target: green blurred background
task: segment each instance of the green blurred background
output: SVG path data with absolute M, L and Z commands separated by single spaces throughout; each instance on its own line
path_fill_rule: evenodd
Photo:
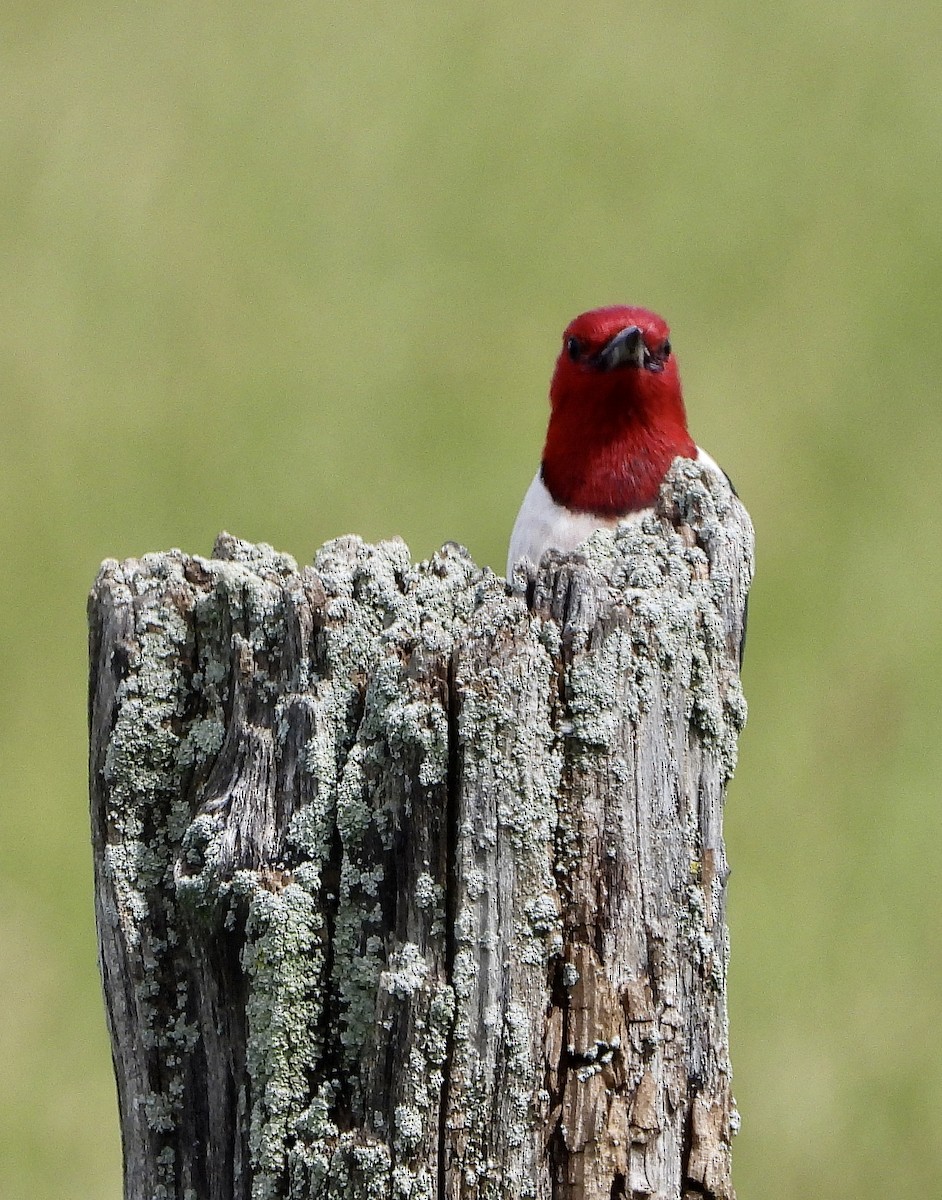
M 207 554 L 220 528 L 310 558 L 321 541 L 345 532 L 405 536 L 417 558 L 453 538 L 500 572 L 509 528 L 540 451 L 550 370 L 566 320 L 597 303 L 642 302 L 670 318 L 694 434 L 733 476 L 757 524 L 759 551 L 745 680 L 752 711 L 729 804 L 732 1040 L 743 1127 L 734 1149 L 740 1200 L 942 1195 L 942 1025 L 939 568 L 942 221 L 942 10 L 937 2 L 618 4 L 381 4 L 5 3 L 0 18 L 0 361 L 2 365 L 0 743 L 0 1196 L 118 1200 L 121 1174 L 115 1100 L 96 969 L 85 787 L 85 597 L 100 559 L 177 546 Z

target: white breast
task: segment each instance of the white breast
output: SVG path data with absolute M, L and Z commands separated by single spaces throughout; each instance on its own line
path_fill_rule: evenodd
M 554 549 L 566 553 L 575 549 L 598 529 L 614 527 L 622 522 L 638 522 L 653 509 L 647 507 L 620 518 L 599 516 L 589 513 L 573 512 L 558 504 L 552 497 L 543 482 L 538 471 L 528 489 L 514 525 L 510 541 L 507 570 L 508 579 L 516 563 L 526 559 L 536 566 L 547 550 Z M 698 447 L 698 461 L 720 471 L 714 459 Z

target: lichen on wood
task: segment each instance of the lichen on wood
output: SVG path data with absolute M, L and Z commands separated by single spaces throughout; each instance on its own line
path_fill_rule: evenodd
M 128 1197 L 442 1200 L 731 1197 L 730 1142 L 736 1119 L 730 1088 L 725 998 L 727 954 L 722 804 L 745 714 L 737 661 L 752 565 L 752 531 L 745 511 L 716 473 L 679 459 L 666 479 L 655 514 L 638 525 L 596 535 L 576 556 L 548 556 L 535 579 L 520 571 L 509 585 L 452 545 L 416 564 L 400 540 L 370 546 L 351 536 L 326 544 L 303 570 L 289 556 L 221 534 L 211 560 L 172 551 L 103 565 L 90 599 L 90 776 L 100 954 L 118 1087 Z

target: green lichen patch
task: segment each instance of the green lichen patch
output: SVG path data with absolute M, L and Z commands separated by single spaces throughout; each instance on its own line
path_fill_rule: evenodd
M 180 731 L 186 713 L 186 676 L 183 666 L 191 650 L 182 556 L 178 552 L 123 564 L 105 563 L 92 595 L 107 594 L 128 614 L 119 660 L 123 665 L 115 691 L 110 731 L 99 780 L 93 779 L 93 793 L 101 796 L 106 808 L 94 834 L 100 847 L 98 890 L 99 923 L 114 932 L 113 944 L 125 956 L 140 1049 L 148 1066 L 136 1116 L 155 1138 L 155 1187 L 169 1189 L 173 1184 L 175 1156 L 169 1138 L 178 1125 L 184 1096 L 185 1067 L 198 1035 L 191 1019 L 187 981 L 176 973 L 175 956 L 181 933 L 171 894 L 175 854 L 173 831 L 181 826 L 184 783 L 179 761 Z M 117 985 L 119 961 L 113 955 L 103 960 L 106 976 Z M 110 1009 L 112 1031 L 119 1029 L 120 1012 Z M 92 709 L 93 727 L 103 716 Z
M 308 891 L 293 884 L 274 894 L 249 877 L 243 886 L 250 896 L 243 963 L 250 982 L 247 1005 L 247 1064 L 253 1100 L 251 1119 L 250 1148 L 254 1167 L 253 1200 L 271 1200 L 283 1194 L 288 1146 L 297 1138 L 299 1126 L 310 1105 L 309 1080 L 322 1052 L 319 1037 L 324 949 L 321 934 L 323 919 Z

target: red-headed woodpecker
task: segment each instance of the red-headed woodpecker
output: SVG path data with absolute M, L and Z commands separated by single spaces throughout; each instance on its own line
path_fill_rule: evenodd
M 669 338 L 669 328 L 661 317 L 640 307 L 611 306 L 583 313 L 567 325 L 550 387 L 551 412 L 541 465 L 525 496 L 511 535 L 507 570 L 509 578 L 516 563 L 527 558 L 536 566 L 546 550 L 572 551 L 598 529 L 640 519 L 652 510 L 665 474 L 676 456 L 691 458 L 720 471 L 714 460 L 694 443 L 688 431 L 678 369 Z

